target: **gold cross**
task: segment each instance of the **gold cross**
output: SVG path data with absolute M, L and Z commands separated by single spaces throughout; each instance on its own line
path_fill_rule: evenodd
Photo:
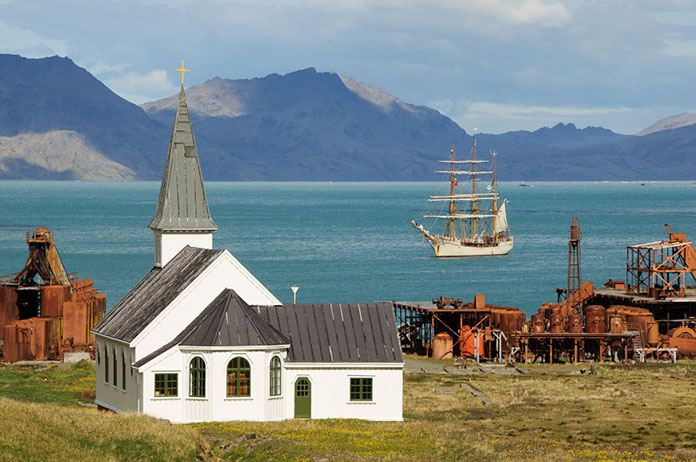
M 190 69 L 185 69 L 184 66 L 184 62 L 182 58 L 181 64 L 181 68 L 179 69 L 175 69 L 175 71 L 181 72 L 181 84 L 183 88 L 184 82 L 184 72 L 190 72 Z

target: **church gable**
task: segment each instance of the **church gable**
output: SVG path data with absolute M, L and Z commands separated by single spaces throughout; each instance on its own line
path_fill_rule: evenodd
M 290 340 L 266 321 L 231 289 L 225 289 L 187 326 L 170 342 L 135 363 L 134 367 L 140 367 L 148 363 L 176 346 L 207 347 L 211 346 L 220 347 L 239 347 L 282 346 L 289 345 Z
M 153 268 L 93 329 L 93 333 L 125 342 L 131 342 L 193 282 L 207 268 L 222 254 L 223 250 L 212 250 L 190 247 L 183 248 L 164 268 Z

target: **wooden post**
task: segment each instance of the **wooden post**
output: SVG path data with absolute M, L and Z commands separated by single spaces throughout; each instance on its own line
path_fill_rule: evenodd
M 549 338 L 549 364 L 553 364 L 553 339 L 551 338 Z
M 628 341 L 625 341 L 624 346 L 624 362 L 627 363 L 628 363 Z
M 525 364 L 528 364 L 528 339 L 525 339 L 524 344 L 524 360 Z
M 574 364 L 577 364 L 578 362 L 578 340 L 576 339 L 574 339 Z

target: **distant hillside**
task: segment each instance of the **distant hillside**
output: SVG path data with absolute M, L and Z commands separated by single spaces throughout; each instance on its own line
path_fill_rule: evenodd
M 333 73 L 319 73 L 311 68 L 281 76 L 273 74 L 266 77 L 246 80 L 230 80 L 217 77 L 186 91 L 195 126 L 194 130 L 219 150 L 231 153 L 230 167 L 218 168 L 217 175 L 235 175 L 236 165 L 244 166 L 249 179 L 328 180 L 431 180 L 439 178 L 437 160 L 447 157 L 450 146 L 455 145 L 459 158 L 467 156 L 471 148 L 471 137 L 450 119 L 430 108 L 408 104 L 376 87 L 363 84 Z M 500 153 L 498 166 L 502 179 L 553 179 L 547 174 L 553 166 L 537 165 L 529 160 L 551 153 L 561 162 L 572 149 L 619 141 L 629 138 L 602 128 L 590 127 L 580 130 L 572 124 L 559 124 L 551 128 L 543 128 L 533 132 L 520 131 L 497 135 L 479 135 L 479 155 L 487 157 L 492 148 Z M 173 97 L 141 105 L 151 117 L 165 123 L 173 118 L 177 98 Z M 587 178 L 587 171 L 575 179 Z
M 450 143 L 470 145 L 470 137 L 450 119 L 427 107 L 409 105 L 373 87 L 367 87 L 332 73 L 319 73 L 310 68 L 281 76 L 276 74 L 248 80 L 228 80 L 217 77 L 186 91 L 200 150 L 204 153 L 211 142 L 220 150 L 230 154 L 227 158 L 215 159 L 215 168 L 206 176 L 223 179 L 311 180 L 422 180 L 430 177 L 435 165 L 432 161 L 447 150 Z M 175 96 L 143 105 L 148 115 L 163 123 L 172 120 L 176 101 Z M 207 160 L 201 155 L 204 167 Z
M 661 131 L 673 129 L 696 124 L 696 114 L 692 113 L 684 113 L 682 114 L 668 117 L 660 120 L 651 125 L 637 134 L 638 136 L 642 136 Z
M 57 57 L 31 59 L 5 54 L 0 57 L 0 133 L 3 137 L 0 155 L 0 178 L 55 178 L 114 179 L 150 178 L 161 175 L 162 156 L 166 156 L 166 149 L 161 146 L 168 138 L 167 129 L 151 119 L 139 108 L 115 94 L 85 70 L 75 65 L 70 59 Z
M 472 137 L 447 117 L 430 108 L 409 104 L 375 86 L 366 85 L 345 76 L 306 69 L 283 75 L 272 74 L 261 78 L 231 80 L 218 77 L 186 90 L 204 175 L 207 180 L 436 180 L 437 160 L 447 157 L 453 144 L 460 159 L 469 156 Z M 123 99 L 67 58 L 28 59 L 12 55 L 0 55 L 0 178 L 73 179 L 160 179 L 171 131 L 176 95 L 138 107 Z M 534 131 L 515 131 L 498 135 L 478 134 L 478 156 L 486 158 L 496 149 L 499 180 L 563 180 L 692 179 L 696 125 L 657 132 L 640 137 L 620 135 L 597 126 L 579 129 L 572 124 L 559 124 Z

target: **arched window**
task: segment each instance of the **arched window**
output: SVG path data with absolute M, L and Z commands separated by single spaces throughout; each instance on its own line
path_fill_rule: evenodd
M 250 366 L 248 361 L 241 357 L 235 357 L 228 363 L 227 370 L 227 397 L 237 397 L 250 396 Z
M 98 346 L 96 349 L 97 363 L 98 365 L 101 364 L 101 358 L 100 349 Z
M 279 356 L 274 356 L 271 361 L 270 366 L 270 396 L 277 396 L 281 395 L 281 362 Z
M 105 383 L 109 383 L 109 362 L 108 347 L 105 346 L 104 352 L 104 356 L 105 362 L 104 361 L 105 369 L 105 377 L 104 379 Z
M 205 397 L 206 375 L 206 368 L 204 360 L 200 357 L 194 357 L 190 363 L 190 377 L 189 396 L 194 397 Z
M 116 388 L 117 384 L 117 373 L 118 369 L 117 360 L 116 350 L 114 347 L 113 354 L 113 384 Z
M 126 391 L 126 367 L 125 354 L 126 353 L 122 352 L 122 368 L 121 366 L 122 372 L 122 390 Z

